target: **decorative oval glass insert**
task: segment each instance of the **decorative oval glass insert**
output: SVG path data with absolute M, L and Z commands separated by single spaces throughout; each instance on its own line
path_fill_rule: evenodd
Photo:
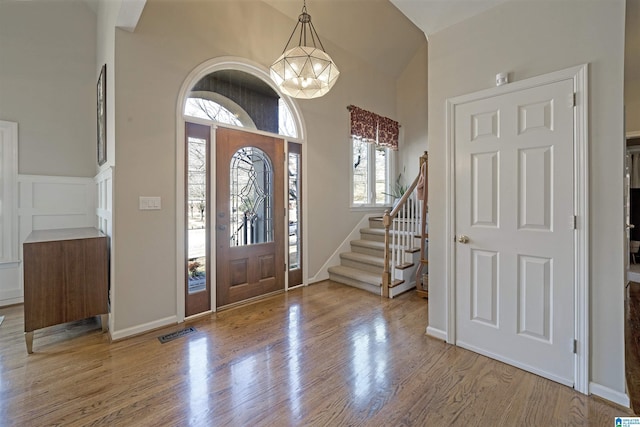
M 230 167 L 230 246 L 234 247 L 271 242 L 274 241 L 273 222 L 273 168 L 271 160 L 265 152 L 255 147 L 242 147 L 232 157 Z

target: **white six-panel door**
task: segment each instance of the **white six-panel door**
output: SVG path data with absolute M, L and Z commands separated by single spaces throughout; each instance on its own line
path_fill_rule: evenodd
M 455 219 L 456 241 L 456 344 L 570 386 L 574 384 L 574 309 L 573 96 L 573 81 L 569 79 L 554 83 L 457 105 L 455 109 Z

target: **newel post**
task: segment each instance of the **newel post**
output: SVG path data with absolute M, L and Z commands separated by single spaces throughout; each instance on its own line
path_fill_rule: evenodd
M 382 296 L 388 299 L 389 295 L 389 290 L 391 282 L 390 263 L 390 228 L 392 221 L 389 210 L 386 210 L 383 216 L 383 223 L 385 231 L 384 238 L 385 249 L 384 252 L 384 264 L 382 276 Z

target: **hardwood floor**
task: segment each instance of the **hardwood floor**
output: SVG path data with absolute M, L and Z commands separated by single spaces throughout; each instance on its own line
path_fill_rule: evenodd
M 0 425 L 31 426 L 57 425 L 162 426 L 285 426 L 289 425 L 372 426 L 516 426 L 613 425 L 614 416 L 629 416 L 629 411 L 597 398 L 584 396 L 566 387 L 424 335 L 428 303 L 411 291 L 391 300 L 332 282 L 324 282 L 200 319 L 192 324 L 198 331 L 162 345 L 157 336 L 184 328 L 185 324 L 110 344 L 97 321 L 83 321 L 36 331 L 33 355 L 27 355 L 24 342 L 22 306 L 0 309 L 0 315 L 7 316 L 0 329 Z
M 640 283 L 630 282 L 627 290 L 625 304 L 625 358 L 627 387 L 632 407 L 637 415 L 640 410 Z

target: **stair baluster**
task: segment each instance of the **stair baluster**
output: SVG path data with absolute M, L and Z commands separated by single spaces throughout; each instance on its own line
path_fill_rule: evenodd
M 383 222 L 385 230 L 385 243 L 384 266 L 382 278 L 382 296 L 389 297 L 389 289 L 394 284 L 396 268 L 403 266 L 406 262 L 406 253 L 413 248 L 413 241 L 417 227 L 420 222 L 418 211 L 414 208 L 417 204 L 417 196 L 415 193 L 419 178 L 419 174 L 390 213 L 388 210 L 384 213 Z

